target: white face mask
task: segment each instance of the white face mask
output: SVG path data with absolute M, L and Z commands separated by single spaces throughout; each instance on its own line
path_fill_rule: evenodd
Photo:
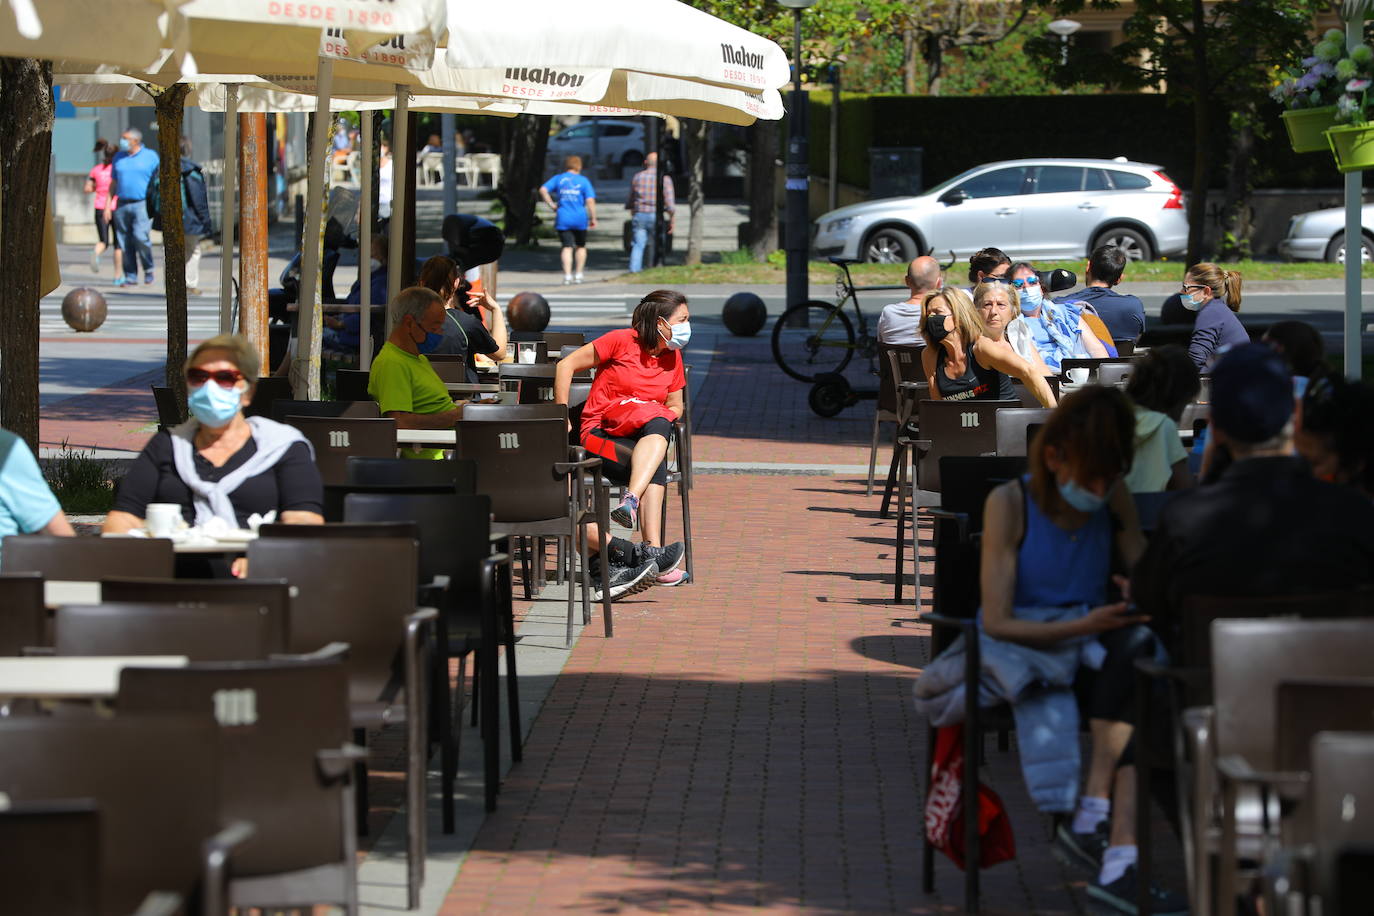
M 369 264 L 370 272 L 375 272 L 379 270 L 382 265 L 380 261 L 375 258 L 371 258 Z

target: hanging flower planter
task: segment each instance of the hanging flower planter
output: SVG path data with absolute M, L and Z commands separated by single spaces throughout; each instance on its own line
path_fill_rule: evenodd
M 1374 169 L 1374 125 L 1368 124 L 1358 125 L 1339 125 L 1326 130 L 1325 135 L 1339 171 L 1343 173 Z
M 1330 148 L 1323 132 L 1336 125 L 1337 106 L 1330 105 L 1316 108 L 1295 109 L 1284 111 L 1281 115 L 1288 133 L 1292 147 L 1298 153 L 1325 151 Z

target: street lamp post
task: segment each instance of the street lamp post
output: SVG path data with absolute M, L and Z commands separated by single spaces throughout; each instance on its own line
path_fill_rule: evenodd
M 1082 27 L 1081 23 L 1070 19 L 1063 18 L 1054 20 L 1047 24 L 1047 28 L 1061 38 L 1061 66 L 1067 66 L 1068 60 L 1069 37 L 1078 31 Z
M 809 109 L 806 92 L 802 88 L 802 12 L 813 5 L 817 0 L 777 0 L 781 5 L 791 9 L 794 17 L 794 84 L 789 107 L 789 133 L 785 163 L 785 206 L 786 308 L 809 299 L 808 268 L 809 242 Z

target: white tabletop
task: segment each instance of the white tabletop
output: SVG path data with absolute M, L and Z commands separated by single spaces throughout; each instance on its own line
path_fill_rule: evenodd
M 456 431 L 450 427 L 445 429 L 396 429 L 396 440 L 399 445 L 420 445 L 432 447 L 451 448 L 456 445 Z
M 67 605 L 81 605 L 100 604 L 102 600 L 101 583 L 96 581 L 50 580 L 44 581 L 45 605 L 51 608 Z
M 0 658 L 0 697 L 9 698 L 19 697 L 37 699 L 105 699 L 117 695 L 120 671 L 126 667 L 183 667 L 189 663 L 186 656 L 105 656 L 101 657 L 44 657 Z

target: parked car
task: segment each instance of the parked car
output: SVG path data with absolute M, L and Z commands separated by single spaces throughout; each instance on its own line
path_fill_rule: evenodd
M 1122 247 L 1133 261 L 1177 254 L 1186 250 L 1187 219 L 1181 190 L 1157 166 L 1118 159 L 1029 159 L 995 162 L 975 167 L 917 196 L 876 200 L 840 208 L 817 219 L 814 247 L 818 255 L 901 263 L 928 251 L 965 257 L 984 247 L 997 246 L 1018 259 L 1083 258 L 1094 248 L 1107 243 Z
M 1343 264 L 1345 259 L 1345 208 L 1330 208 L 1298 214 L 1290 220 L 1287 236 L 1278 245 L 1279 254 L 1286 259 L 1301 260 L 1322 260 Z M 1369 263 L 1374 255 L 1374 204 L 1364 204 L 1361 211 L 1362 247 L 1361 255 L 1364 263 Z
M 561 131 L 549 139 L 545 167 L 549 170 L 561 170 L 565 157 L 576 154 L 582 158 L 585 171 L 589 171 L 594 157 L 594 142 L 598 148 L 595 152 L 601 164 L 609 168 L 638 167 L 643 163 L 646 143 L 644 125 L 637 120 L 615 119 L 586 119 Z

